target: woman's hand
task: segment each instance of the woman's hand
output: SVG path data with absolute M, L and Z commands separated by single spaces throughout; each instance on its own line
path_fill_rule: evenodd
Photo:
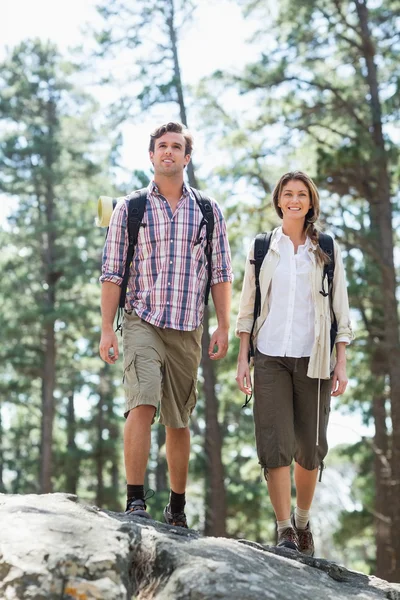
M 346 361 L 337 361 L 334 371 L 333 375 L 332 384 L 332 389 L 331 396 L 338 396 L 344 393 L 346 389 L 348 381 L 346 370 Z
M 247 359 L 239 359 L 237 369 L 236 381 L 240 390 L 247 395 L 252 395 L 252 386 L 250 374 L 250 367 Z

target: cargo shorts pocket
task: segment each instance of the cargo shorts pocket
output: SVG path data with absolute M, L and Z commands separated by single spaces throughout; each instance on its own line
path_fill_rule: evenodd
M 197 379 L 193 380 L 191 388 L 190 393 L 184 406 L 184 411 L 185 419 L 189 419 L 196 405 L 197 401 Z
M 125 390 L 126 400 L 129 401 L 139 394 L 140 389 L 139 386 L 139 381 L 137 375 L 135 361 L 136 363 L 136 354 L 133 354 L 126 362 L 124 370 L 122 382 Z

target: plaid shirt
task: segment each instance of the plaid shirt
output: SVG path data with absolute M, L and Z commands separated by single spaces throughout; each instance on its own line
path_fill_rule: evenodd
M 148 187 L 146 208 L 143 220 L 144 227 L 140 227 L 137 245 L 135 249 L 130 271 L 125 307 L 126 310 L 134 309 L 140 318 L 158 327 L 189 331 L 196 329 L 203 321 L 205 289 L 208 276 L 205 252 L 206 238 L 205 225 L 201 233 L 201 242 L 196 245 L 202 214 L 191 191 L 184 184 L 183 192 L 174 214 L 167 200 L 160 194 L 154 180 Z M 118 203 L 112 214 L 103 254 L 101 282 L 108 281 L 121 286 L 128 247 L 127 222 L 127 213 L 130 195 Z M 214 222 L 211 285 L 233 281 L 229 244 L 226 232 L 226 225 L 218 204 L 213 199 Z

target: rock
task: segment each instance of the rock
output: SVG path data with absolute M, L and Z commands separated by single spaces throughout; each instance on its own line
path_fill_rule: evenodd
M 203 537 L 191 530 L 185 530 L 137 517 L 131 517 L 82 505 L 75 496 L 64 494 L 30 495 L 0 495 L 0 600 L 215 600 L 219 599 L 240 600 L 292 600 L 354 600 L 383 599 L 400 600 L 400 586 L 358 573 L 322 559 L 306 557 L 294 551 L 265 546 L 244 540 Z

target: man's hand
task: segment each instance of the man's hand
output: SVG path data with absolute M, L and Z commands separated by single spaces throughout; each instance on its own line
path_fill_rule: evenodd
M 106 362 L 110 364 L 114 364 L 118 360 L 119 354 L 117 337 L 113 329 L 111 329 L 102 332 L 99 348 L 101 358 Z
M 226 355 L 228 348 L 228 330 L 217 328 L 212 335 L 211 338 L 209 347 L 208 352 L 210 359 L 215 360 L 221 359 Z M 215 347 L 217 347 L 217 352 L 213 352 Z
M 239 359 L 238 361 L 236 381 L 240 390 L 247 395 L 252 395 L 252 385 L 250 373 L 250 367 L 247 359 Z
M 346 389 L 348 381 L 346 370 L 346 362 L 338 361 L 335 367 L 332 380 L 332 387 L 331 396 L 338 396 L 344 393 Z

